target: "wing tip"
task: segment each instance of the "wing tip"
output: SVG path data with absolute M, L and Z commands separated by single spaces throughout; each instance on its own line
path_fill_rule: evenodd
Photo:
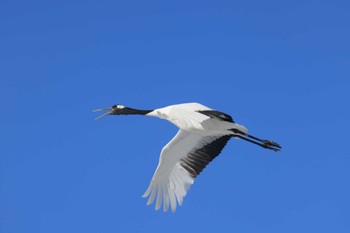
M 171 210 L 172 214 L 176 212 L 177 206 L 182 206 L 183 202 L 183 198 L 186 196 L 186 192 L 184 195 L 178 193 L 173 189 L 168 188 L 164 187 L 160 187 L 152 185 L 152 187 L 148 188 L 146 192 L 140 197 L 144 198 L 148 198 L 146 205 L 149 206 L 156 202 L 154 207 L 156 211 L 163 209 L 164 214 L 170 210 Z

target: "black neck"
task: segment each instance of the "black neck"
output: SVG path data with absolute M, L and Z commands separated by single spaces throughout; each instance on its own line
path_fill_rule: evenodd
M 119 109 L 121 110 L 116 112 L 116 115 L 145 115 L 153 111 L 154 110 L 143 110 L 135 109 L 127 107 L 126 107 L 122 109 Z

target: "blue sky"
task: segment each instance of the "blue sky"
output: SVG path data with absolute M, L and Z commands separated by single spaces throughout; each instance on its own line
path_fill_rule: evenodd
M 1 105 L 0 190 L 0 232 L 8 233 L 115 232 L 279 232 L 350 232 L 350 193 L 349 182 L 350 152 L 348 147 L 350 83 L 350 5 L 348 1 L 255 1 L 13 1 L 1 0 L 0 5 L 0 101 Z M 176 127 L 165 121 L 141 116 L 109 117 L 96 121 L 92 109 L 119 104 L 144 109 L 150 109 L 193 100 L 232 115 L 235 121 L 246 126 L 252 135 L 277 141 L 284 147 L 282 153 L 274 153 L 242 141 L 231 140 L 220 156 L 214 160 L 196 180 L 182 206 L 175 214 L 154 211 L 141 196 L 147 187 L 158 162 L 159 151 L 176 134 Z

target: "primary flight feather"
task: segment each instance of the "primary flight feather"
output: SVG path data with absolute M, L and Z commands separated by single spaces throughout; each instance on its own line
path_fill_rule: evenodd
M 110 115 L 129 115 L 136 114 L 157 117 L 169 121 L 177 126 L 179 130 L 175 136 L 168 144 L 164 146 L 161 152 L 158 165 L 150 183 L 143 197 L 148 197 L 148 205 L 152 204 L 155 200 L 155 209 L 158 210 L 163 206 L 164 213 L 171 207 L 172 212 L 176 211 L 177 204 L 181 206 L 184 198 L 195 179 L 201 172 L 222 150 L 231 137 L 240 138 L 270 150 L 278 151 L 282 148 L 278 143 L 268 140 L 263 140 L 248 134 L 248 130 L 243 126 L 234 122 L 231 116 L 225 113 L 214 110 L 198 103 L 184 103 L 151 110 L 142 110 L 126 107 L 122 105 L 115 105 L 109 108 L 102 108 L 93 111 L 100 111 L 107 110 L 108 112 L 95 119 Z

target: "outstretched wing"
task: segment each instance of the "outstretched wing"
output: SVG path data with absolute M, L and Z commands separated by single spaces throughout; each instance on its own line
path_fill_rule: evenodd
M 154 174 L 150 184 L 143 197 L 149 197 L 147 204 L 150 205 L 156 200 L 155 210 L 160 210 L 162 203 L 164 212 L 166 212 L 170 206 L 174 213 L 176 209 L 177 203 L 181 206 L 186 195 L 195 178 L 222 150 L 231 136 L 227 135 L 202 136 L 179 130 L 175 137 L 162 149 L 158 166 Z

